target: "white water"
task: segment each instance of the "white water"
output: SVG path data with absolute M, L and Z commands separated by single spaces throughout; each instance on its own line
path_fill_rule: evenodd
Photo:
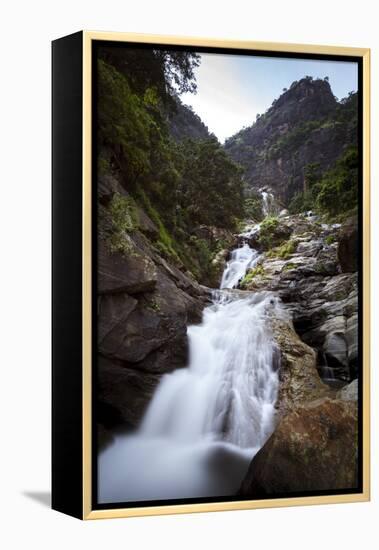
M 273 213 L 274 197 L 274 196 L 271 192 L 263 190 L 261 190 L 262 202 L 262 210 L 264 217 L 265 217 Z
M 268 322 L 271 315 L 281 315 L 280 302 L 270 293 L 246 293 L 246 297 L 229 290 L 215 291 L 213 304 L 204 310 L 202 324 L 188 327 L 190 355 L 188 367 L 163 376 L 149 406 L 139 430 L 133 435 L 121 435 L 99 455 L 99 502 L 111 502 L 221 496 L 235 495 L 252 458 L 273 431 L 278 383 L 276 349 Z M 243 275 L 256 252 L 244 245 L 227 265 L 222 281 L 230 287 L 238 274 Z M 245 270 L 232 268 L 231 261 L 245 266 Z
M 236 287 L 238 283 L 244 276 L 247 270 L 254 265 L 259 256 L 257 251 L 249 247 L 250 246 L 246 243 L 242 246 L 232 251 L 230 259 L 227 264 L 222 277 L 220 288 L 222 289 L 227 288 L 231 289 Z

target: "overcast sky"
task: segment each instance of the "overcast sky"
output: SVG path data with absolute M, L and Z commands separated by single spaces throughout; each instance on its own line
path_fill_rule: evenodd
M 209 128 L 218 138 L 222 142 L 245 126 L 249 126 L 255 121 L 257 113 L 263 114 L 270 106 L 273 101 L 282 93 L 283 88 L 289 88 L 292 82 L 308 75 L 315 78 L 328 76 L 333 93 L 340 99 L 347 96 L 350 91 L 356 91 L 358 75 L 357 64 L 353 62 L 319 61 L 295 59 L 228 55 L 220 54 L 201 54 L 201 65 L 195 71 L 197 80 L 198 90 L 197 94 L 184 94 L 180 97 L 184 103 L 191 106 Z

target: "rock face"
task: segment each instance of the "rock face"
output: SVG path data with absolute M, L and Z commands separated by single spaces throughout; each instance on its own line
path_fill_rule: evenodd
M 357 224 L 355 219 L 350 219 L 345 223 L 341 229 L 338 241 L 338 247 L 337 251 L 339 263 L 340 263 L 342 272 L 355 272 L 358 268 L 358 250 L 359 246 L 358 239 L 358 231 Z
M 341 490 L 351 488 L 358 488 L 358 434 L 357 409 L 355 401 L 346 401 L 324 398 L 303 405 L 281 419 L 274 433 L 253 459 L 240 490 L 241 495 L 254 497 L 312 491 L 329 490 Z
M 243 496 L 252 498 L 327 490 L 341 490 L 358 487 L 358 393 L 359 388 L 358 371 L 357 273 L 341 265 L 340 252 L 341 242 L 345 242 L 345 235 L 353 231 L 351 222 L 342 226 L 317 223 L 316 219 L 303 216 L 285 216 L 278 221 L 289 231 L 289 239 L 280 245 L 262 252 L 258 266 L 254 267 L 243 286 L 246 290 L 271 290 L 278 294 L 284 302 L 293 320 L 293 325 L 286 319 L 272 319 L 272 328 L 280 356 L 279 387 L 277 402 L 277 424 L 273 433 L 253 459 L 239 492 Z M 258 242 L 260 237 L 256 233 L 253 238 Z
M 269 290 L 277 292 L 292 314 L 294 326 L 303 341 L 317 351 L 317 363 L 320 374 L 325 378 L 336 379 L 345 384 L 357 376 L 358 362 L 357 350 L 358 310 L 358 297 L 357 274 L 352 272 L 346 273 L 342 271 L 337 252 L 339 236 L 344 234 L 344 226 L 320 224 L 303 216 L 299 215 L 279 219 L 279 226 L 285 226 L 291 235 L 286 243 L 263 254 L 260 260 L 260 268 L 243 288 L 250 290 Z M 259 235 L 254 235 L 255 241 L 259 240 Z
M 276 407 L 280 417 L 292 411 L 305 402 L 313 400 L 322 397 L 333 395 L 329 387 L 322 382 L 316 368 L 316 360 L 317 356 L 315 351 L 301 340 L 295 331 L 291 323 L 287 321 L 278 319 L 272 320 L 272 327 L 275 340 L 278 346 L 280 356 L 279 389 Z
M 332 167 L 347 147 L 356 143 L 357 137 L 357 119 L 351 116 L 343 117 L 344 111 L 348 112 L 351 104 L 357 100 L 356 94 L 352 95 L 345 103 L 337 103 L 327 80 L 313 80 L 307 77 L 295 83 L 276 100 L 264 115 L 260 116 L 252 126 L 242 130 L 226 142 L 225 149 L 235 161 L 239 162 L 246 170 L 245 178 L 249 187 L 256 190 L 261 187 L 271 188 L 277 198 L 286 206 L 296 192 L 305 190 L 304 169 L 309 164 L 318 163 L 322 172 Z
M 100 215 L 100 224 L 98 246 L 98 386 L 98 419 L 103 440 L 107 440 L 103 432 L 119 425 L 134 427 L 138 425 L 155 388 L 162 374 L 186 365 L 188 352 L 186 331 L 188 324 L 200 322 L 203 309 L 208 299 L 208 291 L 159 255 L 145 235 L 154 233 L 154 223 L 144 214 L 137 227 L 127 235 L 127 252 L 112 249 L 109 238 L 110 231 L 106 217 Z M 117 192 L 127 196 L 125 191 L 114 181 L 100 182 L 100 205 L 105 203 L 107 195 Z

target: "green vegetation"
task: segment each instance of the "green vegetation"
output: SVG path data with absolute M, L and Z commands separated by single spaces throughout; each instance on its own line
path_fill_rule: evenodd
M 268 159 L 274 159 L 280 157 L 285 151 L 297 149 L 300 145 L 308 139 L 312 131 L 322 126 L 324 121 L 316 120 L 311 120 L 297 125 L 292 131 L 287 133 L 275 141 L 268 151 Z
M 330 170 L 321 175 L 317 165 L 308 165 L 305 173 L 306 191 L 296 194 L 289 205 L 289 210 L 291 214 L 312 210 L 319 214 L 324 215 L 331 220 L 340 219 L 356 210 L 358 202 L 357 187 L 359 164 L 359 157 L 357 147 L 350 147 L 337 161 L 334 167 Z
M 261 245 L 271 249 L 274 244 L 274 238 L 275 232 L 279 225 L 279 221 L 277 217 L 266 217 L 262 222 L 260 226 L 259 241 Z
M 265 274 L 264 268 L 262 264 L 258 264 L 255 268 L 250 269 L 246 274 L 240 283 L 239 286 L 240 289 L 244 289 L 252 282 L 255 277 L 260 276 L 264 276 Z
M 317 196 L 316 202 L 316 206 L 319 211 L 324 212 L 331 218 L 340 214 L 354 210 L 358 205 L 358 199 L 357 186 L 359 166 L 359 157 L 357 148 L 350 148 L 337 162 L 334 168 L 326 173 L 321 180 L 320 185 L 320 190 Z
M 289 238 L 288 229 L 280 225 L 278 217 L 274 216 L 267 216 L 262 222 L 260 226 L 259 241 L 260 246 L 265 250 L 269 250 L 280 245 Z
M 196 90 L 193 69 L 200 63 L 197 55 L 183 52 L 171 52 L 104 47 L 100 51 L 98 70 L 98 177 L 113 175 L 125 189 L 133 202 L 145 211 L 158 228 L 158 234 L 153 243 L 159 252 L 180 267 L 185 267 L 205 283 L 212 259 L 217 251 L 217 243 L 196 238 L 195 231 L 200 225 L 215 226 L 234 231 L 243 215 L 243 187 L 241 170 L 229 157 L 213 135 L 204 139 L 186 139 L 175 141 L 169 134 L 168 122 L 171 114 L 178 108 L 177 93 Z M 130 204 L 121 204 L 119 195 L 110 204 L 113 231 L 110 238 L 112 250 L 129 253 L 128 237 L 137 227 Z
M 112 231 L 109 237 L 109 243 L 112 252 L 120 252 L 126 254 L 130 253 L 131 247 L 129 234 L 138 229 L 139 223 L 138 213 L 135 202 L 132 198 L 123 196 L 116 192 L 113 196 L 109 205 L 109 215 L 112 226 Z
M 161 308 L 158 302 L 154 299 L 153 299 L 148 303 L 148 307 L 152 310 L 156 312 L 158 312 L 162 309 Z
M 285 272 L 296 268 L 297 266 L 298 265 L 292 262 L 288 262 L 283 266 L 282 271 Z
M 262 202 L 262 198 L 261 194 L 257 193 L 258 192 L 251 191 L 248 198 L 245 199 L 244 204 L 244 212 L 245 218 L 254 220 L 254 221 L 258 222 L 263 219 Z
M 271 249 L 266 254 L 267 257 L 272 258 L 277 257 L 283 259 L 287 259 L 296 252 L 297 247 L 299 243 L 294 239 L 290 239 L 282 244 L 281 246 Z
M 330 245 L 334 243 L 335 241 L 336 243 L 336 237 L 333 235 L 332 234 L 328 235 L 325 239 L 325 243 L 328 245 Z

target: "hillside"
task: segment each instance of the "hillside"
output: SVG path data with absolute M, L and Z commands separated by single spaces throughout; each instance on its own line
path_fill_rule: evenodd
M 332 169 L 345 152 L 357 145 L 357 94 L 351 94 L 339 103 L 334 96 L 327 79 L 322 80 L 305 77 L 299 81 L 295 81 L 272 105 L 263 115 L 257 117 L 256 122 L 249 127 L 243 129 L 226 141 L 225 149 L 234 161 L 242 165 L 245 170 L 245 179 L 247 190 L 270 189 L 283 206 L 288 207 L 296 195 L 310 190 L 307 177 L 311 171 L 313 178 L 320 179 L 328 170 Z
M 179 141 L 188 138 L 198 140 L 210 138 L 210 133 L 207 127 L 200 118 L 193 110 L 190 106 L 184 105 L 178 97 L 176 100 L 176 107 L 173 112 L 170 112 L 168 118 L 168 124 L 170 135 L 174 140 Z

